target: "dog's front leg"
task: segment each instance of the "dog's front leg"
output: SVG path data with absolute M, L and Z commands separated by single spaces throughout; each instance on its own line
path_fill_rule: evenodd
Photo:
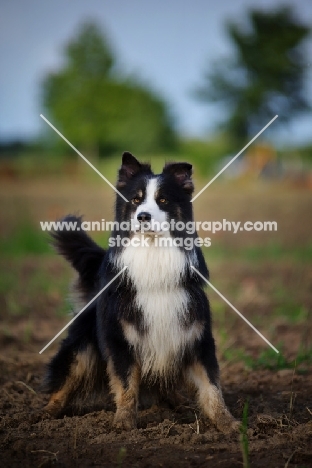
M 138 364 L 133 363 L 125 370 L 123 367 L 122 373 L 111 357 L 110 359 L 109 357 L 107 370 L 108 372 L 111 390 L 114 396 L 116 407 L 116 411 L 113 424 L 116 428 L 128 430 L 132 429 L 136 427 L 136 421 L 138 401 L 140 378 L 140 370 Z
M 216 378 L 213 384 L 210 378 L 208 370 L 204 364 L 198 361 L 196 361 L 186 369 L 186 381 L 193 386 L 197 393 L 197 397 L 199 406 L 204 415 L 209 418 L 220 431 L 224 433 L 227 433 L 238 430 L 239 424 L 233 417 L 227 408 L 224 401 L 218 378 Z

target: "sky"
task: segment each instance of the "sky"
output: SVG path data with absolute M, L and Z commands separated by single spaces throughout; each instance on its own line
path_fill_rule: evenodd
M 193 98 L 192 91 L 201 83 L 204 71 L 213 66 L 214 61 L 227 57 L 234 51 L 226 35 L 224 25 L 227 20 L 242 22 L 249 7 L 270 8 L 285 4 L 285 0 L 223 0 L 217 2 L 210 0 L 74 0 L 0 0 L 0 140 L 35 137 L 45 125 L 38 115 L 44 111 L 40 103 L 40 84 L 47 73 L 57 69 L 62 64 L 62 47 L 75 35 L 80 24 L 87 20 L 96 20 L 107 34 L 122 70 L 126 73 L 137 75 L 168 100 L 179 132 L 191 137 L 208 137 L 221 114 L 216 106 L 203 104 Z M 299 119 L 279 131 L 278 137 L 287 144 L 312 141 L 312 114 Z M 298 17 L 312 26 L 312 0 L 298 0 L 291 3 Z M 312 103 L 312 39 L 307 45 L 307 66 L 311 80 L 307 87 L 307 93 Z

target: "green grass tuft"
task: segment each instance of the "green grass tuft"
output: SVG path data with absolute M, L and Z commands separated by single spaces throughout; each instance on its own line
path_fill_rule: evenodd
M 249 447 L 247 431 L 248 427 L 248 401 L 246 401 L 244 405 L 243 411 L 242 424 L 240 428 L 240 443 L 242 452 L 243 460 L 243 467 L 246 468 L 250 468 L 249 455 Z
M 40 228 L 35 226 L 35 225 L 27 220 L 23 220 L 18 226 L 14 232 L 9 236 L 11 237 L 4 238 L 0 244 L 0 254 L 4 256 L 20 256 L 30 254 L 41 255 L 39 254 L 51 253 L 51 249 L 49 242 L 48 235 L 42 232 Z

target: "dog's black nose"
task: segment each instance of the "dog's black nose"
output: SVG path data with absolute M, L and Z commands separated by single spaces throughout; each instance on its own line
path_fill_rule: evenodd
M 137 215 L 137 219 L 141 222 L 151 221 L 151 214 L 147 212 L 141 212 Z

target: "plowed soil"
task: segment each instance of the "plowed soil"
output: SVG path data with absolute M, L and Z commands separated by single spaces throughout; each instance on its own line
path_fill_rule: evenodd
M 210 290 L 206 291 L 212 302 L 215 335 L 221 371 L 221 380 L 226 403 L 235 417 L 241 421 L 244 405 L 248 401 L 248 450 L 251 467 L 294 468 L 312 467 L 312 369 L 309 363 L 295 364 L 300 349 L 311 350 L 312 324 L 312 268 L 298 249 L 311 242 L 311 210 L 312 194 L 298 191 L 291 194 L 286 190 L 276 193 L 261 190 L 240 198 L 228 206 L 229 195 L 223 188 L 200 199 L 196 208 L 198 219 L 204 219 L 208 212 L 211 219 L 220 219 L 220 213 L 230 219 L 278 219 L 280 230 L 276 233 L 245 233 L 239 237 L 229 234 L 214 236 L 212 245 L 232 249 L 250 245 L 265 246 L 267 242 L 279 242 L 282 253 L 272 251 L 272 257 L 241 257 L 216 259 L 209 263 L 212 283 L 229 298 L 238 309 L 277 347 L 283 342 L 283 352 L 289 362 L 295 363 L 289 368 L 246 367 L 246 361 L 237 358 L 237 350 L 242 349 L 255 359 L 269 347 Z M 89 408 L 79 415 L 72 411 L 55 420 L 42 412 L 48 398 L 40 389 L 45 366 L 58 347 L 56 342 L 40 356 L 39 351 L 69 320 L 62 309 L 71 273 L 64 262 L 52 254 L 1 258 L 0 263 L 2 273 L 0 287 L 0 417 L 0 466 L 12 468 L 67 467 L 213 467 L 244 467 L 240 434 L 223 435 L 201 416 L 193 401 L 187 397 L 184 403 L 177 407 L 167 402 L 139 411 L 138 428 L 127 432 L 112 429 L 114 407 L 109 394 L 104 395 L 101 407 Z M 21 207 L 28 206 L 33 219 L 54 219 L 64 212 L 73 212 L 78 209 L 87 214 L 88 207 L 96 207 L 95 220 L 109 214 L 101 212 L 104 202 L 99 206 L 100 195 L 93 190 L 63 192 L 60 188 L 19 184 L 3 188 L 2 199 L 6 209 L 0 220 L 1 234 L 11 236 L 17 225 L 17 215 Z M 57 214 L 48 215 L 55 203 Z M 91 192 L 95 194 L 92 202 L 87 198 Z M 293 247 L 298 253 L 291 254 Z

